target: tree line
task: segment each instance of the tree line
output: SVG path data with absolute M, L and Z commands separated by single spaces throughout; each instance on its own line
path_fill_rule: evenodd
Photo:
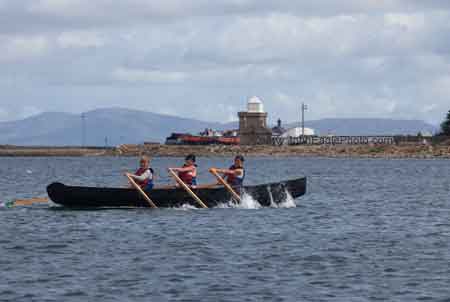
M 441 124 L 441 135 L 450 136 L 450 109 L 449 112 L 447 114 L 446 118 Z

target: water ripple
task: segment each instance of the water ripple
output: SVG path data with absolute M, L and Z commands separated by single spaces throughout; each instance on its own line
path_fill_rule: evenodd
M 428 160 L 336 159 L 314 158 L 249 158 L 247 175 L 250 183 L 295 177 L 303 174 L 308 176 L 308 194 L 294 202 L 297 207 L 248 209 L 229 207 L 205 210 L 181 209 L 163 209 L 154 211 L 146 209 L 76 211 L 60 208 L 38 206 L 34 207 L 0 208 L 0 301 L 150 301 L 446 301 L 450 295 L 450 242 L 449 203 L 450 179 L 448 175 L 450 161 Z M 136 158 L 40 158 L 0 159 L 0 189 L 2 201 L 45 195 L 45 185 L 55 180 L 72 184 L 117 186 L 123 184 L 122 170 L 135 166 Z M 202 179 L 208 178 L 207 166 L 226 166 L 229 159 L 199 158 Z M 181 160 L 164 158 L 154 160 L 156 170 L 164 172 L 164 167 L 175 164 Z M 40 172 L 24 176 L 26 169 Z M 16 181 L 26 176 L 27 185 Z

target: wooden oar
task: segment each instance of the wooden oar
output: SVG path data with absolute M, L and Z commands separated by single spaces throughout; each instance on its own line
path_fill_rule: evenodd
M 231 194 L 235 199 L 236 201 L 241 202 L 241 198 L 227 182 L 218 174 L 215 168 L 211 168 L 210 170 L 209 168 L 209 172 L 213 174 L 221 184 L 225 185 L 224 186 Z
M 131 174 L 127 173 L 125 174 L 128 179 L 132 185 L 144 198 L 149 204 L 151 208 L 157 208 L 157 206 L 155 204 L 149 197 L 142 189 L 134 180 L 130 175 Z
M 46 197 L 34 197 L 36 198 L 24 199 L 17 199 L 12 201 L 7 204 L 10 206 L 28 206 L 37 203 L 48 203 L 49 201 L 50 200 Z
M 168 169 L 170 173 L 174 178 L 188 193 L 193 199 L 197 201 L 198 204 L 200 204 L 200 206 L 204 208 L 208 208 L 198 196 L 183 182 L 173 170 L 169 168 L 170 169 Z

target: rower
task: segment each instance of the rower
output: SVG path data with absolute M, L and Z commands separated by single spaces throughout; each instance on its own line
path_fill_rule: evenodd
M 234 164 L 232 165 L 227 169 L 216 169 L 217 173 L 222 173 L 226 178 L 227 183 L 238 190 L 239 192 L 242 189 L 245 176 L 244 161 L 244 157 L 241 155 L 237 155 L 234 159 Z
M 197 184 L 197 171 L 196 158 L 194 154 L 190 154 L 185 157 L 185 161 L 184 165 L 180 168 L 171 168 L 171 170 L 176 171 L 178 172 L 178 176 L 184 183 L 192 188 L 196 188 Z
M 142 156 L 139 161 L 140 167 L 135 173 L 136 174 L 129 174 L 130 178 L 131 176 L 135 182 L 144 190 L 149 190 L 153 189 L 154 184 L 153 181 L 154 170 L 150 167 L 150 161 L 149 157 L 145 156 Z

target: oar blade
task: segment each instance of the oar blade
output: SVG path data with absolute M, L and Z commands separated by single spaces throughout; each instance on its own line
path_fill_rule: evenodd
M 5 204 L 6 207 L 21 206 L 30 206 L 34 204 L 44 203 L 48 203 L 49 201 L 50 200 L 46 197 L 34 197 L 36 198 L 24 199 L 16 199 L 6 203 Z

